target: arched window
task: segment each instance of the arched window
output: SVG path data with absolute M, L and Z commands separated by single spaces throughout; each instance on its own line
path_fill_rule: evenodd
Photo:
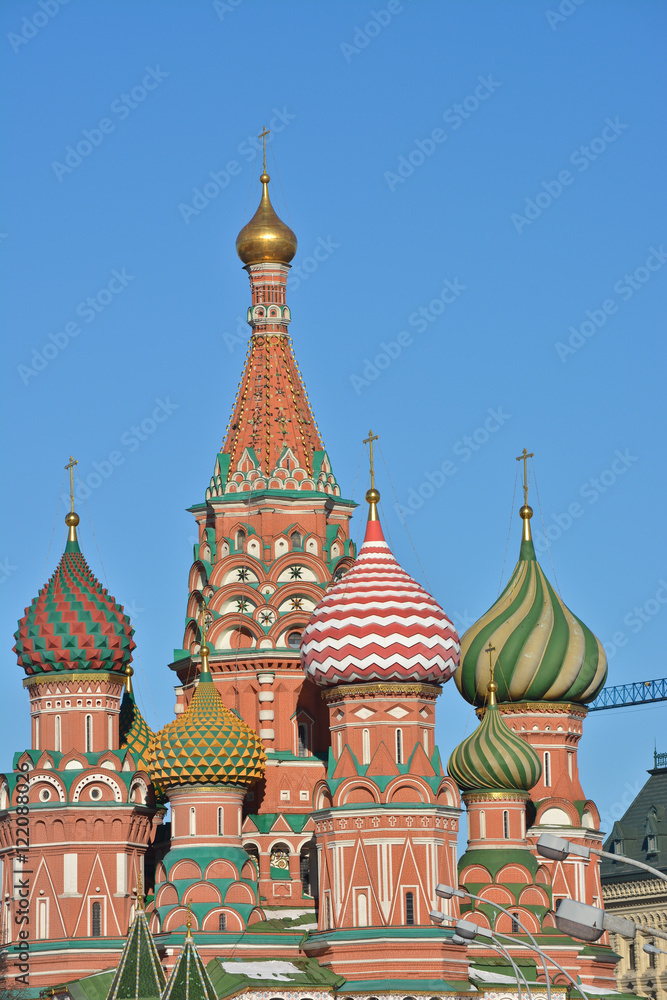
M 336 735 L 337 739 L 337 756 L 340 757 L 342 750 L 342 734 L 339 730 Z
M 403 764 L 403 751 L 402 730 L 397 728 L 395 736 L 396 746 L 396 764 Z
M 189 814 L 189 835 L 192 837 L 196 835 L 196 812 L 195 807 L 190 807 Z
M 227 927 L 227 915 L 224 913 L 220 913 L 218 922 L 219 924 L 219 931 L 226 931 Z
M 290 536 L 293 550 L 301 550 L 303 547 L 303 542 L 302 535 L 297 531 L 293 531 Z
M 511 912 L 511 934 L 518 934 L 520 929 L 519 916 L 517 912 Z
M 503 835 L 504 839 L 510 839 L 510 834 L 509 813 L 506 809 L 503 813 Z
M 630 971 L 635 971 L 637 966 L 636 959 L 636 947 L 634 943 L 629 945 L 628 958 L 628 963 Z
M 235 541 L 235 547 L 236 551 L 241 551 L 243 550 L 246 537 L 246 533 L 243 529 L 239 529 L 236 534 Z
M 574 752 L 569 751 L 567 755 L 568 771 L 569 778 L 573 778 L 574 764 Z
M 368 926 L 368 902 L 366 893 L 361 892 L 357 894 L 357 926 L 362 927 Z
M 428 730 L 424 730 L 423 736 L 423 740 L 424 750 L 427 756 L 429 755 L 429 734 Z
M 544 783 L 545 787 L 550 787 L 551 785 L 550 753 L 547 751 L 545 751 L 543 757 L 543 771 Z
M 481 810 L 479 813 L 479 835 L 480 839 L 486 839 L 486 824 L 485 811 Z
M 414 894 L 411 892 L 407 892 L 405 896 L 405 919 L 406 925 L 415 925 L 414 897 Z
M 42 940 L 46 939 L 48 936 L 48 931 L 47 908 L 48 904 L 46 899 L 40 899 L 38 902 L 38 929 L 37 937 Z
M 325 900 L 325 908 L 326 928 L 332 928 L 330 898 L 327 893 Z
M 56 717 L 55 715 L 54 738 L 54 750 L 57 752 L 61 752 L 62 748 L 61 731 L 61 718 L 58 714 Z
M 102 903 L 98 901 L 92 902 L 91 911 L 91 937 L 97 937 L 101 936 Z
M 108 745 L 109 749 L 112 749 L 114 744 L 113 716 L 108 716 Z
M 370 764 L 370 733 L 368 729 L 364 729 L 362 733 L 362 764 Z
M 34 745 L 35 749 L 40 749 L 40 736 L 39 725 L 40 721 L 38 716 L 34 721 Z
M 93 753 L 93 722 L 92 715 L 85 715 L 85 752 L 89 753 Z
M 217 836 L 224 836 L 224 811 L 222 807 L 218 807 L 217 812 Z
M 301 848 L 300 855 L 300 876 L 302 888 L 302 895 L 312 897 L 313 893 L 311 883 L 311 845 L 307 843 Z

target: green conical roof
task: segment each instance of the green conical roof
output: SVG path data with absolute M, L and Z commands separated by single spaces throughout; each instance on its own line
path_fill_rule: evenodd
M 135 758 L 138 768 L 147 769 L 148 754 L 154 735 L 148 726 L 135 700 L 132 690 L 125 689 L 121 703 L 119 718 L 119 728 L 120 750 L 127 749 Z
M 482 720 L 476 731 L 453 750 L 448 763 L 448 773 L 463 791 L 484 790 L 527 791 L 537 783 L 541 773 L 541 765 L 538 755 L 528 742 L 511 730 L 498 710 L 495 699 L 495 684 L 491 681 L 489 704 Z
M 153 938 L 148 927 L 143 909 L 137 909 L 135 918 L 129 932 L 120 962 L 106 1000 L 160 1000 L 166 981 Z
M 601 643 L 587 626 L 568 609 L 546 578 L 536 557 L 528 520 L 532 513 L 531 507 L 523 506 L 525 525 L 519 560 L 505 589 L 496 602 L 461 638 L 461 659 L 454 678 L 460 692 L 467 701 L 477 706 L 483 706 L 489 680 L 489 663 L 485 651 L 490 642 L 496 651 L 495 678 L 498 685 L 498 702 L 534 701 L 587 703 L 595 698 L 605 682 L 607 670 L 606 656 Z
M 191 936 L 187 934 L 184 946 L 177 959 L 170 976 L 165 990 L 162 996 L 162 1000 L 217 1000 L 217 995 L 215 991 Z

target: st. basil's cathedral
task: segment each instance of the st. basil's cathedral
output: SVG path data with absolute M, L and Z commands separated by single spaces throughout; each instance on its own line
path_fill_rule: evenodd
M 588 708 L 606 680 L 606 657 L 598 639 L 565 605 L 536 561 L 526 475 L 518 562 L 501 596 L 460 639 L 438 602 L 401 568 L 384 538 L 372 463 L 374 435 L 370 433 L 371 476 L 365 537 L 357 553 L 348 531 L 356 503 L 342 497 L 292 350 L 286 282 L 298 241 L 273 210 L 265 166 L 259 208 L 237 238 L 236 249 L 250 279 L 249 350 L 229 425 L 202 497 L 189 509 L 198 523 L 182 645 L 169 667 L 176 675 L 176 717 L 155 734 L 143 719 L 132 690 L 133 629 L 127 614 L 90 571 L 79 544 L 74 503 L 66 518 L 68 537 L 60 563 L 18 623 L 15 649 L 30 702 L 31 744 L 0 779 L 0 865 L 4 983 L 17 996 L 57 995 L 77 1000 L 244 997 L 316 1000 L 518 995 L 512 960 L 540 998 L 547 996 L 545 968 L 529 942 L 530 934 L 588 995 L 613 992 L 616 957 L 605 936 L 592 945 L 557 931 L 553 911 L 563 897 L 603 906 L 597 861 L 546 861 L 534 847 L 545 831 L 594 848 L 602 843 L 598 811 L 578 781 L 577 750 Z M 479 723 L 471 736 L 442 754 L 435 742 L 436 701 L 451 678 L 450 697 L 460 694 L 477 712 Z M 507 937 L 505 958 L 483 937 L 465 941 L 453 929 L 458 917 Z M 461 808 L 467 812 L 468 849 L 456 857 Z M 552 966 L 552 995 L 568 996 L 569 982 Z M 438 884 L 461 889 L 443 899 Z

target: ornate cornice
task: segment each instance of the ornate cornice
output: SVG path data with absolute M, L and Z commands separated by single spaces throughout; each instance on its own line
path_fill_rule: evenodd
M 50 685 L 63 682 L 86 682 L 91 684 L 97 681 L 113 682 L 121 688 L 125 685 L 126 678 L 123 673 L 92 670 L 88 672 L 54 671 L 29 676 L 23 679 L 23 686 L 29 688 L 41 685 Z
M 370 695 L 410 697 L 419 697 L 434 701 L 441 693 L 441 687 L 433 684 L 395 681 L 397 682 L 380 682 L 361 684 L 348 684 L 322 689 L 322 697 L 327 703 L 345 700 L 347 698 L 364 698 Z
M 503 702 L 498 704 L 499 711 L 503 714 L 516 714 L 523 715 L 535 713 L 544 714 L 573 715 L 585 719 L 589 710 L 584 706 L 566 702 Z M 482 719 L 487 709 L 483 707 L 475 710 L 478 718 Z
M 530 797 L 530 793 L 518 790 L 494 791 L 481 789 L 462 793 L 462 797 L 466 805 L 477 802 L 500 801 L 507 801 L 526 802 Z

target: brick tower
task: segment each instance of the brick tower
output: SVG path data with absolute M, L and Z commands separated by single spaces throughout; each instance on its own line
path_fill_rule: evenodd
M 264 166 L 260 207 L 237 238 L 237 251 L 250 278 L 251 304 L 248 310 L 251 343 L 228 430 L 203 501 L 191 507 L 199 530 L 191 569 L 184 641 L 171 667 L 178 673 L 177 713 L 187 709 L 199 671 L 200 613 L 206 601 L 211 676 L 225 704 L 260 733 L 268 758 L 265 780 L 247 794 L 244 807 L 244 844 L 259 864 L 260 892 L 266 904 L 313 907 L 315 881 L 311 874 L 313 789 L 324 776 L 330 740 L 326 708 L 315 685 L 304 677 L 299 658 L 300 635 L 326 587 L 350 566 L 355 553 L 349 538 L 349 520 L 356 505 L 343 499 L 315 422 L 287 332 L 292 317 L 286 301 L 286 279 L 296 248 L 295 234 L 277 217 L 269 197 L 269 177 Z

